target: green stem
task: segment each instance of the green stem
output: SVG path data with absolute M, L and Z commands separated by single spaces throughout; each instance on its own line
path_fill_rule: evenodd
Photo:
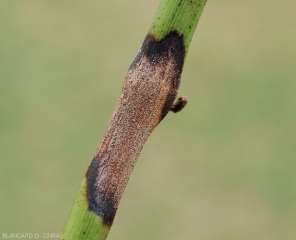
M 180 36 L 182 36 L 183 42 L 185 49 L 185 57 L 195 29 L 205 4 L 207 0 L 162 0 L 153 22 L 149 31 L 149 35 L 153 37 L 156 41 L 160 41 L 173 32 L 177 33 Z M 103 218 L 104 214 L 100 216 L 100 210 L 94 209 L 94 206 L 90 207 L 90 204 L 87 190 L 89 189 L 87 185 L 89 183 L 85 175 L 77 195 L 71 212 L 61 238 L 67 240 L 104 240 L 107 238 L 113 219 L 110 223 Z M 94 171 L 89 174 L 96 179 L 97 176 L 93 175 L 95 171 Z M 175 41 L 175 37 L 168 41 Z M 150 44 L 149 40 L 146 44 Z M 181 59 L 183 63 L 183 55 Z M 96 199 L 97 195 L 94 196 Z M 116 211 L 116 207 L 115 210 L 114 215 Z
M 149 33 L 154 35 L 157 40 L 161 40 L 168 34 L 172 31 L 176 31 L 179 35 L 183 35 L 183 39 L 185 47 L 186 55 L 193 35 L 202 12 L 207 0 L 162 0 L 159 7 L 149 31 Z
M 101 217 L 97 215 L 93 212 L 88 210 L 89 203 L 87 198 L 87 194 L 86 177 L 84 176 L 80 187 L 79 188 L 73 207 L 62 235 L 61 239 L 70 240 L 86 239 L 93 240 L 104 240 L 107 238 L 110 228 L 104 225 Z

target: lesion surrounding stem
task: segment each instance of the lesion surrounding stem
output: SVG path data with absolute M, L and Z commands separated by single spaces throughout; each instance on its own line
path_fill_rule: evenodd
M 102 216 L 105 224 L 111 225 L 126 185 L 144 144 L 154 129 L 170 110 L 177 95 L 183 65 L 184 49 L 182 38 L 177 33 L 173 32 L 161 41 L 157 41 L 149 34 L 143 44 L 140 51 L 131 66 L 125 79 L 120 97 L 115 110 L 105 133 L 87 173 L 88 197 L 90 204 L 89 209 Z M 185 102 L 182 100 L 178 100 L 178 104 L 174 106 L 175 111 L 179 111 L 181 105 Z
M 135 163 L 146 140 L 153 130 L 166 115 L 169 111 L 178 112 L 187 104 L 187 98 L 180 98 L 173 104 L 178 91 L 183 64 L 197 23 L 207 0 L 162 0 L 147 36 L 140 51 L 133 62 L 124 83 L 123 89 L 116 108 L 101 142 L 84 178 L 61 239 L 96 239 L 105 240 L 113 221 L 121 197 Z

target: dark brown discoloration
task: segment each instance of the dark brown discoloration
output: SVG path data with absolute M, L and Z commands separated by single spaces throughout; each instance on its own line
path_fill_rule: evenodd
M 120 200 L 128 180 L 143 146 L 149 136 L 153 130 L 166 115 L 171 108 L 178 92 L 183 64 L 185 51 L 183 43 L 183 37 L 174 32 L 170 32 L 162 41 L 156 41 L 154 37 L 150 35 L 147 36 L 139 52 L 129 69 L 123 85 L 122 91 L 115 110 L 101 142 L 86 174 L 87 180 L 87 193 L 89 201 L 89 210 L 93 211 L 97 214 L 103 217 L 104 224 L 111 226 Z
M 164 118 L 171 109 L 173 103 L 177 95 L 177 93 L 173 92 L 174 93 L 169 93 L 166 98 L 165 104 L 164 104 L 161 117 L 160 121 Z
M 175 113 L 176 113 L 182 110 L 186 105 L 188 101 L 187 97 L 183 96 L 181 97 L 179 97 L 176 103 L 174 103 L 170 110 L 171 111 Z

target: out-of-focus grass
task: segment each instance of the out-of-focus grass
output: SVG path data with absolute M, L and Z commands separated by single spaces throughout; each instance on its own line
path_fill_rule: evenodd
M 189 105 L 179 114 L 169 114 L 152 135 L 143 150 L 124 195 L 108 239 L 151 239 L 256 240 L 296 239 L 296 149 L 295 145 L 296 139 L 296 54 L 295 1 L 208 1 L 191 45 L 182 78 L 180 93 L 189 97 Z M 126 71 L 146 34 L 160 1 L 63 1 L 3 0 L 0 9 L 0 158 L 1 162 L 0 173 L 0 227 L 1 233 L 29 232 L 34 233 L 54 232 L 58 233 L 62 231 L 84 172 L 90 162 L 115 106 Z

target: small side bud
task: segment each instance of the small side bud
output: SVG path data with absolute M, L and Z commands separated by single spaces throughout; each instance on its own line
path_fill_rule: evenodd
M 176 113 L 182 110 L 186 105 L 188 101 L 187 97 L 185 96 L 180 97 L 178 98 L 176 103 L 174 103 L 170 110 L 171 111 L 175 113 Z

